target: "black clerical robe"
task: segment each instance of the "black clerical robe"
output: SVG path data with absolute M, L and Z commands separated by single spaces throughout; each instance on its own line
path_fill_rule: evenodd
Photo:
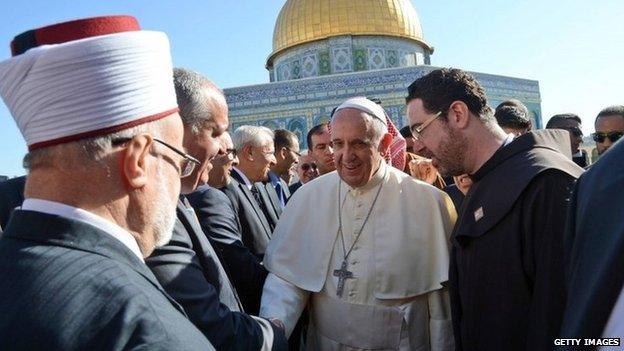
M 562 153 L 570 149 L 566 132 L 549 130 L 528 133 L 519 137 L 508 145 L 501 148 L 472 176 L 474 183 L 462 204 L 461 215 L 452 234 L 453 245 L 449 278 L 453 319 L 457 350 L 483 351 L 516 350 L 548 350 L 553 348 L 553 340 L 558 334 L 565 302 L 563 251 L 563 234 L 569 195 L 575 179 L 582 173 L 582 169 L 573 163 L 570 158 Z
M 85 222 L 34 211 L 15 210 L 0 242 L 0 336 L 0 350 L 126 350 L 130 349 L 159 350 L 213 350 L 211 344 L 187 318 L 181 306 L 168 296 L 146 265 L 132 251 L 111 235 Z

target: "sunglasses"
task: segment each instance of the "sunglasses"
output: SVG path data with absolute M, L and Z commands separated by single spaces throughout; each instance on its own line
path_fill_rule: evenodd
M 604 142 L 607 138 L 613 143 L 614 143 L 621 138 L 624 134 L 624 132 L 616 131 L 612 132 L 596 132 L 592 134 L 592 137 L 595 142 L 600 143 Z
M 306 172 L 311 169 L 313 170 L 317 170 L 317 165 L 314 163 L 304 163 L 300 165 L 301 170 L 305 172 Z

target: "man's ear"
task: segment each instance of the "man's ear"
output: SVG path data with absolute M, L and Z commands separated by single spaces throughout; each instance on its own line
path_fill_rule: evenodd
M 464 129 L 468 126 L 470 119 L 470 111 L 467 105 L 462 101 L 454 101 L 449 107 L 447 115 L 447 123 L 451 125 L 454 129 Z
M 285 159 L 286 157 L 287 151 L 285 147 L 281 147 L 278 153 L 276 153 L 276 159 L 278 154 L 281 159 Z
M 379 150 L 382 155 L 385 155 L 393 140 L 393 136 L 391 134 L 387 133 L 382 137 L 380 144 L 379 145 Z
M 140 188 L 146 185 L 148 179 L 147 160 L 153 141 L 152 137 L 147 134 L 142 134 L 136 136 L 130 140 L 128 146 L 123 151 L 121 155 L 122 160 L 121 161 L 122 173 L 128 185 L 132 188 Z
M 253 149 L 251 145 L 250 144 L 246 144 L 248 145 L 243 146 L 241 155 L 239 157 L 241 156 L 247 160 L 251 162 L 253 162 L 254 159 L 253 154 Z

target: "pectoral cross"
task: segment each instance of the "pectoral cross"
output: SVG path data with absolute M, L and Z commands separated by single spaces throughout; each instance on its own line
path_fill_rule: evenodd
M 353 274 L 352 272 L 347 270 L 347 268 L 348 264 L 346 260 L 343 260 L 341 267 L 341 268 L 333 271 L 333 275 L 339 278 L 338 282 L 337 291 L 337 296 L 342 297 L 343 292 L 344 288 L 345 280 L 349 278 L 353 278 Z

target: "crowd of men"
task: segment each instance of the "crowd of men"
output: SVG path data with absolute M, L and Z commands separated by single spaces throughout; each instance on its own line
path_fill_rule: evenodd
M 593 136 L 601 158 L 592 166 L 579 146 L 582 141 L 581 119 L 572 113 L 553 116 L 544 130 L 533 130 L 528 110 L 519 100 L 510 100 L 490 109 L 484 89 L 469 73 L 456 69 L 437 69 L 414 81 L 405 93 L 408 125 L 398 130 L 378 100 L 357 96 L 344 100 L 333 111 L 330 122 L 312 127 L 306 137 L 308 152 L 302 152 L 296 133 L 249 125 L 230 130 L 227 101 L 221 89 L 199 72 L 172 66 L 166 34 L 142 30 L 134 17 L 112 16 L 65 22 L 23 33 L 11 43 L 13 57 L 0 63 L 0 92 L 29 147 L 23 163 L 29 174 L 0 183 L 0 276 L 0 350 L 134 350 L 543 350 L 580 348 L 556 339 L 624 337 L 624 197 L 624 143 L 616 141 L 624 135 L 624 105 L 605 108 L 597 115 Z

